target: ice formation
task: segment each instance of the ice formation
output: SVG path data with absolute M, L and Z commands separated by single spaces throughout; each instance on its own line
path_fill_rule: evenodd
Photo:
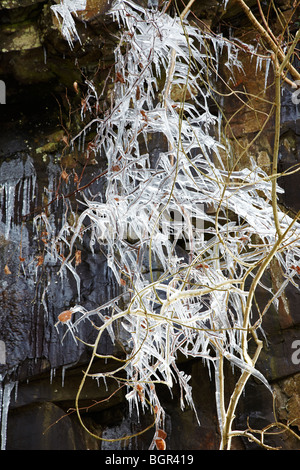
M 91 128 L 97 134 L 92 144 L 96 154 L 106 155 L 108 167 L 105 198 L 97 194 L 83 198 L 83 210 L 77 218 L 68 200 L 62 226 L 56 232 L 45 214 L 41 214 L 34 220 L 47 226 L 48 241 L 45 247 L 48 260 L 61 260 L 60 250 L 63 246 L 69 252 L 63 259 L 61 273 L 67 268 L 74 274 L 80 294 L 80 280 L 76 271 L 75 242 L 89 236 L 91 251 L 99 247 L 106 253 L 108 265 L 120 285 L 121 295 L 90 312 L 80 305 L 72 307 L 77 316 L 62 322 L 73 335 L 79 323 L 90 320 L 99 334 L 92 348 L 94 353 L 85 375 L 96 379 L 110 377 L 122 382 L 126 371 L 127 398 L 130 410 L 148 409 L 155 417 L 156 429 L 163 423 L 164 413 L 156 391 L 156 384 L 163 384 L 170 388 L 177 382 L 181 390 L 181 407 L 187 404 L 195 410 L 189 376 L 179 369 L 176 360 L 178 354 L 202 359 L 214 373 L 217 409 L 221 435 L 225 419 L 222 364 L 225 359 L 244 373 L 255 376 L 270 388 L 263 375 L 256 369 L 248 351 L 248 333 L 251 329 L 255 342 L 262 323 L 251 324 L 253 290 L 247 288 L 246 279 L 261 284 L 261 278 L 254 272 L 257 266 L 264 266 L 275 257 L 285 273 L 286 282 L 294 282 L 300 257 L 299 223 L 281 211 L 277 213 L 283 237 L 279 237 L 274 222 L 271 179 L 252 159 L 250 167 L 239 171 L 227 170 L 223 155 L 230 152 L 226 142 L 216 138 L 217 130 L 222 133 L 221 113 L 216 116 L 210 111 L 209 100 L 215 98 L 212 88 L 218 68 L 218 57 L 226 51 L 227 59 L 226 65 L 234 75 L 234 69 L 241 70 L 237 47 L 220 36 L 212 36 L 177 16 L 173 17 L 152 8 L 148 10 L 128 0 L 115 0 L 110 14 L 120 27 L 120 40 L 115 52 L 114 100 L 105 115 L 95 115 L 74 141 L 84 137 Z M 114 371 L 89 374 L 93 359 L 100 356 L 97 349 L 105 331 L 109 333 L 113 344 L 116 337 L 116 324 L 124 341 L 123 345 L 126 357 Z M 72 13 L 85 7 L 85 1 L 67 0 L 51 8 L 62 21 L 62 31 L 69 43 L 78 38 Z M 99 101 L 95 84 L 87 82 L 88 90 L 81 116 L 87 118 L 92 108 L 88 103 Z M 154 157 L 149 150 L 149 137 L 158 132 L 167 144 L 167 148 Z M 14 188 L 6 188 L 7 201 L 14 197 Z M 178 241 L 187 249 L 183 256 L 178 250 Z M 261 68 L 263 58 L 257 58 L 257 68 Z M 175 97 L 174 88 L 181 92 Z
M 8 415 L 12 392 L 16 385 L 16 383 L 14 382 L 3 383 L 3 378 L 0 374 L 0 414 L 1 436 L 1 450 L 6 450 L 7 432 L 7 423 Z
M 77 32 L 74 19 L 73 14 L 77 15 L 77 11 L 84 10 L 86 7 L 86 0 L 62 0 L 62 2 L 56 5 L 51 6 L 51 10 L 52 9 L 57 19 L 61 25 L 61 30 L 63 35 L 67 40 L 70 46 L 73 47 L 73 40 L 81 40 Z
M 14 238 L 19 242 L 20 238 L 19 232 L 22 220 L 22 216 L 28 215 L 33 207 L 36 194 L 36 175 L 33 164 L 32 159 L 28 156 L 26 161 L 19 160 L 4 161 L 0 167 L 0 230 L 4 235 L 5 239 Z

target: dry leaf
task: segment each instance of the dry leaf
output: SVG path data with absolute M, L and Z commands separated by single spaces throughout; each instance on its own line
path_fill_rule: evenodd
M 295 270 L 296 270 L 297 274 L 300 274 L 300 267 L 298 266 L 296 266 L 292 265 L 291 268 Z
M 73 87 L 77 95 L 79 93 L 78 84 L 76 81 L 73 83 Z
M 69 176 L 68 174 L 64 169 L 61 174 L 62 179 L 67 182 L 68 182 Z
M 119 171 L 121 170 L 121 169 L 119 165 L 115 165 L 112 167 L 112 171 L 116 171 L 114 172 Z
M 117 72 L 116 75 L 116 82 L 119 82 L 123 84 L 125 83 L 125 79 L 124 78 L 120 72 Z
M 81 262 L 81 252 L 80 250 L 76 250 L 75 255 L 75 264 L 76 266 L 80 264 Z
M 67 135 L 65 135 L 62 137 L 62 141 L 67 145 L 69 145 L 69 140 Z
M 161 439 L 165 440 L 167 436 L 167 434 L 164 430 L 160 429 L 158 429 L 156 435 L 157 433 L 157 437 Z
M 139 100 L 140 99 L 140 95 L 141 95 L 139 86 L 137 86 L 136 91 L 136 100 Z
M 8 266 L 6 265 L 5 264 L 4 270 L 5 274 L 9 275 L 10 273 L 11 275 L 11 272 Z
M 136 386 L 138 394 L 141 401 L 142 402 L 144 402 L 143 387 L 141 384 L 137 384 L 137 388 Z
M 156 446 L 158 450 L 165 450 L 166 448 L 166 444 L 164 440 L 162 439 L 156 439 L 155 442 Z
M 43 265 L 44 259 L 45 258 L 41 255 L 37 257 L 38 263 L 37 261 L 37 266 L 39 266 Z
M 65 310 L 67 311 L 63 311 L 58 317 L 58 320 L 62 323 L 64 323 L 71 319 L 72 317 L 73 312 L 70 310 Z

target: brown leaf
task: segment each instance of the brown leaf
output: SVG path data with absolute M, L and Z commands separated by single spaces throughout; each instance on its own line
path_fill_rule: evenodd
M 137 384 L 137 388 L 136 386 L 138 394 L 141 401 L 142 402 L 144 402 L 143 387 L 141 384 Z
M 156 446 L 158 450 L 165 450 L 166 448 L 166 444 L 164 440 L 162 439 L 156 439 L 155 442 Z
M 123 84 L 125 83 L 125 79 L 124 78 L 120 72 L 117 72 L 116 75 L 116 82 L 121 82 Z
M 120 283 L 122 286 L 126 286 L 126 281 L 124 279 L 120 279 Z
M 5 264 L 4 271 L 6 275 L 12 274 L 8 266 L 6 265 Z
M 167 434 L 164 430 L 160 429 L 158 429 L 156 435 L 157 433 L 157 437 L 162 439 L 165 440 L 167 436 Z
M 298 266 L 296 266 L 292 265 L 291 268 L 295 270 L 296 270 L 297 274 L 300 274 L 300 267 Z
M 37 261 L 37 266 L 39 266 L 43 265 L 44 259 L 45 258 L 41 255 L 37 257 L 38 263 Z
M 140 90 L 139 86 L 137 86 L 136 91 L 136 100 L 138 101 L 140 98 L 140 94 L 141 96 L 140 91 Z
M 63 311 L 58 317 L 58 320 L 62 323 L 64 323 L 71 319 L 72 317 L 73 312 L 70 310 L 65 310 L 67 311 Z
M 79 93 L 78 84 L 75 80 L 75 82 L 73 84 L 74 89 L 77 95 Z
M 119 165 L 115 165 L 111 168 L 113 169 L 111 170 L 116 172 L 121 170 L 120 166 Z
M 75 264 L 76 266 L 80 264 L 81 262 L 81 251 L 79 250 L 78 249 L 75 253 Z
M 69 145 L 69 140 L 67 136 L 68 135 L 64 135 L 62 138 L 62 141 L 67 145 Z
M 68 182 L 69 176 L 68 174 L 64 169 L 61 174 L 62 179 L 67 182 Z

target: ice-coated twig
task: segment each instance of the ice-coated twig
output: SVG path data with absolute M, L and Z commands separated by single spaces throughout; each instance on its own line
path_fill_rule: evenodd
M 78 40 L 81 42 L 78 34 L 73 16 L 78 11 L 84 10 L 86 7 L 86 0 L 62 0 L 59 4 L 50 6 L 54 13 L 61 26 L 61 30 L 62 34 L 68 42 L 72 49 L 74 40 Z

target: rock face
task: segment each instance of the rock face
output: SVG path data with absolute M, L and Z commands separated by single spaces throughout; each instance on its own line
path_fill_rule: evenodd
M 6 449 L 44 449 L 59 450 L 131 448 L 147 450 L 153 434 L 147 431 L 137 439 L 115 443 L 102 442 L 89 435 L 80 425 L 73 407 L 83 368 L 89 358 L 89 350 L 81 343 L 76 343 L 69 334 L 63 342 L 55 326 L 58 314 L 77 302 L 77 284 L 72 276 L 65 278 L 62 283 L 57 277 L 58 266 L 45 266 L 41 257 L 43 253 L 42 241 L 36 235 L 33 219 L 44 209 L 55 219 L 62 217 L 62 204 L 51 202 L 59 188 L 60 194 L 71 194 L 76 187 L 75 175 L 83 174 L 83 182 L 95 179 L 94 188 L 102 192 L 105 180 L 96 178 L 106 167 L 105 159 L 86 162 L 84 152 L 70 149 L 67 140 L 81 128 L 79 111 L 85 77 L 94 79 L 101 87 L 114 61 L 113 51 L 115 26 L 111 24 L 106 14 L 110 5 L 110 0 L 89 0 L 87 10 L 79 13 L 77 21 L 82 44 L 75 43 L 72 51 L 60 35 L 58 23 L 50 10 L 51 0 L 5 0 L 0 4 L 0 79 L 6 83 L 6 105 L 0 108 L 0 389 L 3 393 L 3 411 L 9 403 Z M 300 321 L 298 292 L 291 287 L 280 299 L 278 311 L 271 309 L 263 324 L 267 339 L 258 367 L 278 391 L 278 418 L 293 423 L 293 432 L 299 434 L 300 399 L 298 342 Z M 192 410 L 181 411 L 179 392 L 175 386 L 173 397 L 162 388 L 161 395 L 166 411 L 167 444 L 169 449 L 217 449 L 219 440 L 214 401 L 214 387 L 207 370 L 199 361 L 182 361 L 181 368 L 192 376 L 195 402 L 201 426 L 197 422 Z M 90 380 L 84 390 L 80 403 L 83 408 L 90 407 L 84 419 L 91 432 L 110 439 L 142 430 L 150 424 L 152 417 L 129 418 L 123 390 L 117 391 L 114 382 L 100 383 Z M 274 124 L 271 118 L 264 132 L 255 139 L 262 125 L 261 118 L 253 115 L 253 108 L 242 109 L 235 114 L 240 104 L 229 98 L 223 105 L 228 116 L 235 115 L 231 122 L 237 154 L 248 146 L 250 150 L 240 160 L 241 166 L 246 165 L 250 153 L 266 171 L 271 166 Z M 105 257 L 99 253 L 93 256 L 88 250 L 82 250 L 82 260 L 78 269 L 81 275 L 81 300 L 88 309 L 118 294 L 118 288 L 106 264 Z M 274 421 L 272 401 L 262 386 L 253 380 L 246 389 L 246 396 L 238 409 L 237 426 L 244 430 L 248 417 L 252 429 L 259 429 Z M 299 162 L 299 107 L 291 103 L 290 90 L 286 89 L 283 99 L 280 157 L 281 172 Z M 229 2 L 227 10 L 222 7 L 223 2 L 217 1 L 197 5 L 195 12 L 200 20 L 216 30 L 240 24 L 250 41 L 255 41 L 255 34 L 238 9 Z M 248 62 L 245 54 L 246 73 L 237 79 L 237 89 L 246 89 L 250 97 L 259 94 L 265 79 L 263 70 L 255 75 L 256 64 Z M 288 210 L 299 211 L 299 172 L 281 180 L 286 192 L 281 202 Z M 300 449 L 299 441 L 290 433 L 267 438 L 269 443 L 288 449 Z M 255 445 L 238 438 L 234 444 L 236 449 L 254 449 Z M 271 86 L 265 98 L 262 113 L 269 112 L 273 92 Z M 87 326 L 79 333 L 88 342 L 92 340 L 95 331 Z M 280 274 L 274 265 L 269 274 L 274 284 L 280 286 Z M 278 2 L 286 15 L 292 9 L 291 2 Z M 107 337 L 100 346 L 106 352 L 112 351 L 112 345 Z M 160 146 L 159 140 L 153 139 L 153 153 Z M 266 304 L 265 294 L 259 292 L 261 305 Z M 46 285 L 51 286 L 46 297 L 43 293 Z

